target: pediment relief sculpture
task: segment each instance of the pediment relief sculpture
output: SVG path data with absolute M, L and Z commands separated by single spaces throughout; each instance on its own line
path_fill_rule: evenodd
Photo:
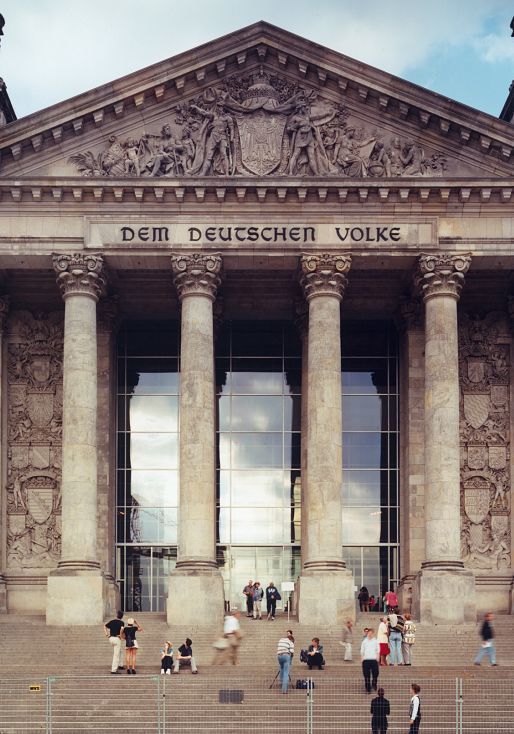
M 321 98 L 316 92 L 261 69 L 251 76 L 233 76 L 195 97 L 172 108 L 168 119 L 161 129 L 121 139 L 114 134 L 110 135 L 103 150 L 99 152 L 89 150 L 72 155 L 69 160 L 81 174 L 88 177 L 237 176 L 331 176 L 355 178 L 368 177 L 379 178 L 441 176 L 455 164 L 442 153 L 427 150 L 417 141 L 363 125 L 352 117 L 346 107 Z

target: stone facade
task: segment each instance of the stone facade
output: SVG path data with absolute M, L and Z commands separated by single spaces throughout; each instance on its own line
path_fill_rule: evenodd
M 181 324 L 180 512 L 177 566 L 169 578 L 168 619 L 201 625 L 206 595 L 221 618 L 224 594 L 216 561 L 215 516 L 215 321 L 242 318 L 298 321 L 302 336 L 302 568 L 298 590 L 299 618 L 310 623 L 341 622 L 354 615 L 353 582 L 342 551 L 340 326 L 375 320 L 397 323 L 400 355 L 400 585 L 402 601 L 426 622 L 470 622 L 478 609 L 512 610 L 511 414 L 512 333 L 508 315 L 514 242 L 512 129 L 504 122 L 441 98 L 261 22 L 237 33 L 0 129 L 0 225 L 2 372 L 0 611 L 45 613 L 50 624 L 66 624 L 78 617 L 96 623 L 117 604 L 115 547 L 116 467 L 115 348 L 118 325 L 134 321 L 173 320 Z

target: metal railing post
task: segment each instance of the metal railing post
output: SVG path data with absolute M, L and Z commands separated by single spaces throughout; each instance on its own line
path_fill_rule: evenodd
M 458 734 L 462 734 L 463 730 L 463 679 L 459 677 L 459 694 L 458 698 L 459 716 L 459 725 Z
M 166 684 L 165 680 L 167 676 L 165 674 L 162 678 L 162 730 L 161 734 L 166 734 Z
M 47 686 L 46 709 L 46 734 L 52 734 L 52 681 L 56 679 L 52 677 L 47 677 Z
M 307 734 L 313 734 L 314 729 L 313 728 L 313 679 L 308 677 L 307 682 L 307 688 L 306 703 L 307 711 L 306 730 Z

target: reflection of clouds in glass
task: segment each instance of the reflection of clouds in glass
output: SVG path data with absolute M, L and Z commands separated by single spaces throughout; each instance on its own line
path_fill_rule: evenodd
M 285 529 L 290 519 L 290 513 L 289 509 L 267 508 L 254 508 L 250 509 L 238 508 L 226 509 L 220 509 L 220 543 L 284 543 Z
M 282 433 L 231 433 L 232 468 L 237 469 L 266 467 L 273 468 L 281 468 L 283 464 L 283 437 Z
M 352 543 L 371 544 L 380 542 L 381 518 L 381 511 L 379 506 L 371 507 L 348 507 L 343 510 L 343 543 Z
M 284 379 L 282 372 L 244 372 L 234 371 L 232 374 L 232 391 L 246 393 L 265 393 L 281 394 Z
M 373 505 L 380 504 L 381 492 L 381 482 L 385 484 L 384 491 L 386 495 L 387 472 L 373 471 L 343 471 L 343 494 L 342 492 L 343 505 Z
M 164 468 L 177 468 L 178 455 L 177 446 L 178 441 L 177 434 L 137 433 L 130 434 L 130 466 L 135 469 L 151 468 L 149 469 Z
M 289 484 L 287 480 L 287 475 L 280 471 L 250 471 L 248 472 L 232 472 L 232 504 L 236 505 L 269 507 L 282 506 L 287 495 Z
M 152 507 L 178 506 L 178 473 L 175 471 L 149 471 L 132 470 L 131 475 L 130 482 L 132 498 L 141 506 Z
M 345 432 L 343 435 L 343 466 L 346 468 L 380 468 L 383 454 L 384 466 L 387 467 L 387 453 L 385 449 L 387 446 L 387 434 L 368 432 Z M 384 446 L 384 450 L 382 453 L 382 446 Z
M 386 398 L 379 396 L 367 396 L 360 395 L 356 396 L 344 396 L 342 410 L 343 430 L 348 431 L 356 430 L 373 431 L 380 431 L 386 424 Z
M 137 508 L 137 518 L 131 518 L 131 542 L 152 542 L 177 543 L 177 523 L 178 513 L 177 508 L 168 508 L 164 509 L 160 508 Z
M 178 426 L 178 397 L 172 396 L 143 396 L 139 397 L 132 397 L 129 402 L 130 418 L 130 427 L 132 431 L 176 431 Z
M 230 427 L 234 430 L 259 431 L 282 431 L 282 398 L 269 396 L 233 396 L 231 400 L 231 418 L 228 412 L 228 405 L 220 406 L 220 425 L 221 429 Z M 229 401 L 226 397 L 219 402 Z

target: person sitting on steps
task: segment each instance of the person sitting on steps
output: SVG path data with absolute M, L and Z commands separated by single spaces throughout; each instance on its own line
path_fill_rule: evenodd
M 307 655 L 307 662 L 309 670 L 312 670 L 313 667 L 318 667 L 319 670 L 323 670 L 325 663 L 323 655 L 323 647 L 320 643 L 319 638 L 316 637 L 312 639 L 311 643 L 308 648 Z

